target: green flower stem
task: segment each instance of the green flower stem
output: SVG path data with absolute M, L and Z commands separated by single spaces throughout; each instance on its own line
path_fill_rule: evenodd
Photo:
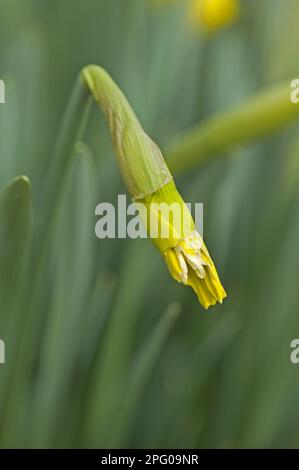
M 266 91 L 262 91 L 237 108 L 209 118 L 181 136 L 178 136 L 165 152 L 165 156 L 171 171 L 177 174 L 197 167 L 211 158 L 229 151 L 238 145 L 246 144 L 251 141 L 260 139 L 278 130 L 289 123 L 299 118 L 299 105 L 292 103 L 290 97 L 291 93 L 290 82 L 286 82 Z
M 55 147 L 49 164 L 49 168 L 45 184 L 45 188 L 46 200 L 49 201 L 44 208 L 44 213 L 47 218 L 47 222 L 42 224 L 36 238 L 36 251 L 35 264 L 33 268 L 35 282 L 30 285 L 29 309 L 34 316 L 34 306 L 36 301 L 39 297 L 41 278 L 41 274 L 47 262 L 48 251 L 53 229 L 55 228 L 55 216 L 59 203 L 61 194 L 65 186 L 64 182 L 69 164 L 73 155 L 74 155 L 77 142 L 82 140 L 88 120 L 93 100 L 88 88 L 80 75 L 77 79 L 71 93 L 62 121 Z
M 50 163 L 50 167 L 48 177 L 46 183 L 46 191 L 51 194 L 50 199 L 52 208 L 56 200 L 59 193 L 59 188 L 64 188 L 62 183 L 65 177 L 68 166 L 74 152 L 75 146 L 77 142 L 82 140 L 86 127 L 90 112 L 91 107 L 93 100 L 91 95 L 80 75 L 76 81 L 64 114 L 59 133 Z
M 49 164 L 49 168 L 45 184 L 45 199 L 47 202 L 44 209 L 44 213 L 47 218 L 47 223 L 43 223 L 39 232 L 36 238 L 37 249 L 36 264 L 35 268 L 36 274 L 37 284 L 44 260 L 47 255 L 48 246 L 55 223 L 55 217 L 62 192 L 65 186 L 63 183 L 66 177 L 68 166 L 75 152 L 76 144 L 83 139 L 93 101 L 93 99 L 88 89 L 80 75 L 75 83 L 65 110 L 54 149 Z M 31 295 L 30 301 L 34 300 L 34 295 Z

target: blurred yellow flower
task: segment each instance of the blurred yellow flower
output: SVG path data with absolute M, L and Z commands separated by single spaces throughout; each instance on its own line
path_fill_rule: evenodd
M 201 27 L 210 33 L 212 33 L 224 27 L 231 25 L 239 18 L 240 10 L 240 0 L 191 0 L 190 2 L 188 15 L 191 21 L 195 27 Z

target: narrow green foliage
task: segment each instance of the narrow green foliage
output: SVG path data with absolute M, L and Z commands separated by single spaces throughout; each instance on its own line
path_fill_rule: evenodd
M 9 287 L 13 292 L 13 287 L 17 285 L 17 279 L 28 244 L 31 224 L 31 191 L 29 179 L 23 175 L 15 178 L 0 194 L 0 284 L 1 288 L 4 286 Z

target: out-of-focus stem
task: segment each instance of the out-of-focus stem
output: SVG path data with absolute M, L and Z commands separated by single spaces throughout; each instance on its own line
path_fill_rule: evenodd
M 175 139 L 165 151 L 165 156 L 171 171 L 177 174 L 199 166 L 211 158 L 224 153 L 239 145 L 246 144 L 253 140 L 258 140 L 278 130 L 289 123 L 299 118 L 299 105 L 292 103 L 290 97 L 291 93 L 290 82 L 286 82 L 268 90 L 260 92 L 237 108 L 211 117 Z
M 46 181 L 46 189 L 50 192 L 52 197 L 46 199 L 50 199 L 52 208 L 57 198 L 59 192 L 59 188 L 63 187 L 62 182 L 64 180 L 70 160 L 74 152 L 75 144 L 82 139 L 90 112 L 93 99 L 87 87 L 80 75 L 76 81 L 71 93 L 62 121 L 55 147 L 49 165 L 48 177 Z

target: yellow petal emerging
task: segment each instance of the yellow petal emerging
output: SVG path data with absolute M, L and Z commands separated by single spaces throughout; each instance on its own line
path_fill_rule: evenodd
M 137 200 L 144 205 L 147 220 L 143 220 L 146 225 L 147 230 L 157 248 L 163 256 L 172 277 L 177 281 L 193 288 L 201 304 L 206 309 L 218 302 L 222 303 L 223 299 L 226 297 L 226 293 L 219 279 L 215 266 L 199 233 L 196 231 L 194 222 L 190 213 L 187 207 L 172 181 L 154 193 L 145 198 Z M 158 226 L 159 230 L 155 232 L 155 237 L 152 236 L 152 228 L 153 224 Z
M 180 240 L 177 246 L 173 248 L 169 248 L 164 254 L 164 258 L 171 274 L 174 279 L 186 285 L 191 286 L 197 295 L 200 302 L 206 309 L 215 304 L 217 301 L 221 303 L 226 296 L 226 293 L 220 281 L 214 264 L 210 257 L 206 247 L 198 232 L 194 231 L 191 235 Z

